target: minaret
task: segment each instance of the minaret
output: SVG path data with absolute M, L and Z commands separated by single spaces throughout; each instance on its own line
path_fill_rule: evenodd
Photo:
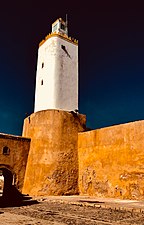
M 24 120 L 23 133 L 23 137 L 27 137 L 31 138 L 30 148 L 28 158 L 23 189 L 23 192 L 31 195 L 73 195 L 78 194 L 79 189 L 78 184 L 79 171 L 78 162 L 78 132 L 85 131 L 86 116 L 72 111 L 78 110 L 78 44 L 76 40 L 68 37 L 67 19 L 65 23 L 62 19 L 58 19 L 52 25 L 52 33 L 47 36 L 40 44 L 38 52 L 37 74 L 36 81 L 35 106 L 35 112 L 29 116 Z
M 65 23 L 60 17 L 52 25 L 52 33 L 46 36 L 45 40 L 42 41 L 39 45 L 38 53 L 37 70 L 36 79 L 35 102 L 35 107 L 34 112 L 50 109 L 58 109 L 66 111 L 71 111 L 78 110 L 78 42 L 74 39 L 68 37 L 67 18 Z

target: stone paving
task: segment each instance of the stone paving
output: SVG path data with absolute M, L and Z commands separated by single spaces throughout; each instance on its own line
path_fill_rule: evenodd
M 111 208 L 115 208 L 119 209 L 120 208 L 126 210 L 136 211 L 140 212 L 144 211 L 144 200 L 126 200 L 111 198 L 98 198 L 90 196 L 80 196 L 76 195 L 78 196 L 49 196 L 42 198 L 35 198 L 38 199 L 40 201 L 58 201 L 64 203 L 62 202 L 73 204 L 89 206 L 94 207 Z
M 47 197 L 37 198 L 37 204 L 27 205 L 28 206 L 10 207 L 0 208 L 0 224 L 3 225 L 35 225 L 47 225 L 45 224 L 52 225 L 106 225 L 144 225 L 144 201 L 128 200 L 112 199 L 98 198 L 94 198 L 86 196 L 51 196 Z

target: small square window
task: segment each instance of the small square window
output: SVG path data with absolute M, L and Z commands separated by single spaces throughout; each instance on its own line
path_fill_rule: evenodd
M 10 153 L 10 149 L 6 146 L 4 146 L 3 149 L 3 155 L 9 155 Z

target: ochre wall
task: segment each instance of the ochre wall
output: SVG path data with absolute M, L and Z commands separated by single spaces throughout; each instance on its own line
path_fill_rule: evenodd
M 15 178 L 15 185 L 19 191 L 22 191 L 22 189 L 24 181 L 25 172 L 27 161 L 30 144 L 30 139 L 24 138 L 17 136 L 4 134 L 0 134 L 0 169 L 2 168 L 6 168 L 10 170 L 11 171 Z M 10 150 L 10 154 L 8 155 L 4 155 L 3 153 L 3 149 L 6 145 Z
M 38 112 L 34 113 L 29 117 L 25 119 L 24 123 L 23 132 L 23 136 L 31 138 L 31 143 L 26 172 L 25 180 L 24 184 L 23 193 L 27 193 L 33 195 L 63 195 L 78 194 L 78 132 L 85 129 L 86 116 L 74 113 L 56 110 L 46 110 Z
M 131 123 L 109 127 L 91 131 L 87 132 L 79 133 L 78 140 L 78 147 L 79 169 L 79 190 L 81 195 L 85 194 L 106 197 L 116 197 L 134 199 L 144 199 L 144 121 L 139 121 Z

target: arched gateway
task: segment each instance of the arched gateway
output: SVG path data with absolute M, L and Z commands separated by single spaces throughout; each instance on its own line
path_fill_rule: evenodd
M 0 165 L 0 173 L 1 189 L 1 196 L 6 197 L 7 195 L 7 197 L 11 195 L 11 192 L 14 185 L 15 187 L 15 179 L 16 177 L 11 168 L 9 168 L 9 166 L 4 165 Z
M 27 162 L 28 152 L 29 154 L 30 139 L 12 135 L 2 134 L 0 132 L 0 195 L 6 196 L 10 198 L 10 194 L 11 196 L 13 192 L 14 194 L 14 189 L 21 193 L 22 190 L 24 181 L 25 171 Z

